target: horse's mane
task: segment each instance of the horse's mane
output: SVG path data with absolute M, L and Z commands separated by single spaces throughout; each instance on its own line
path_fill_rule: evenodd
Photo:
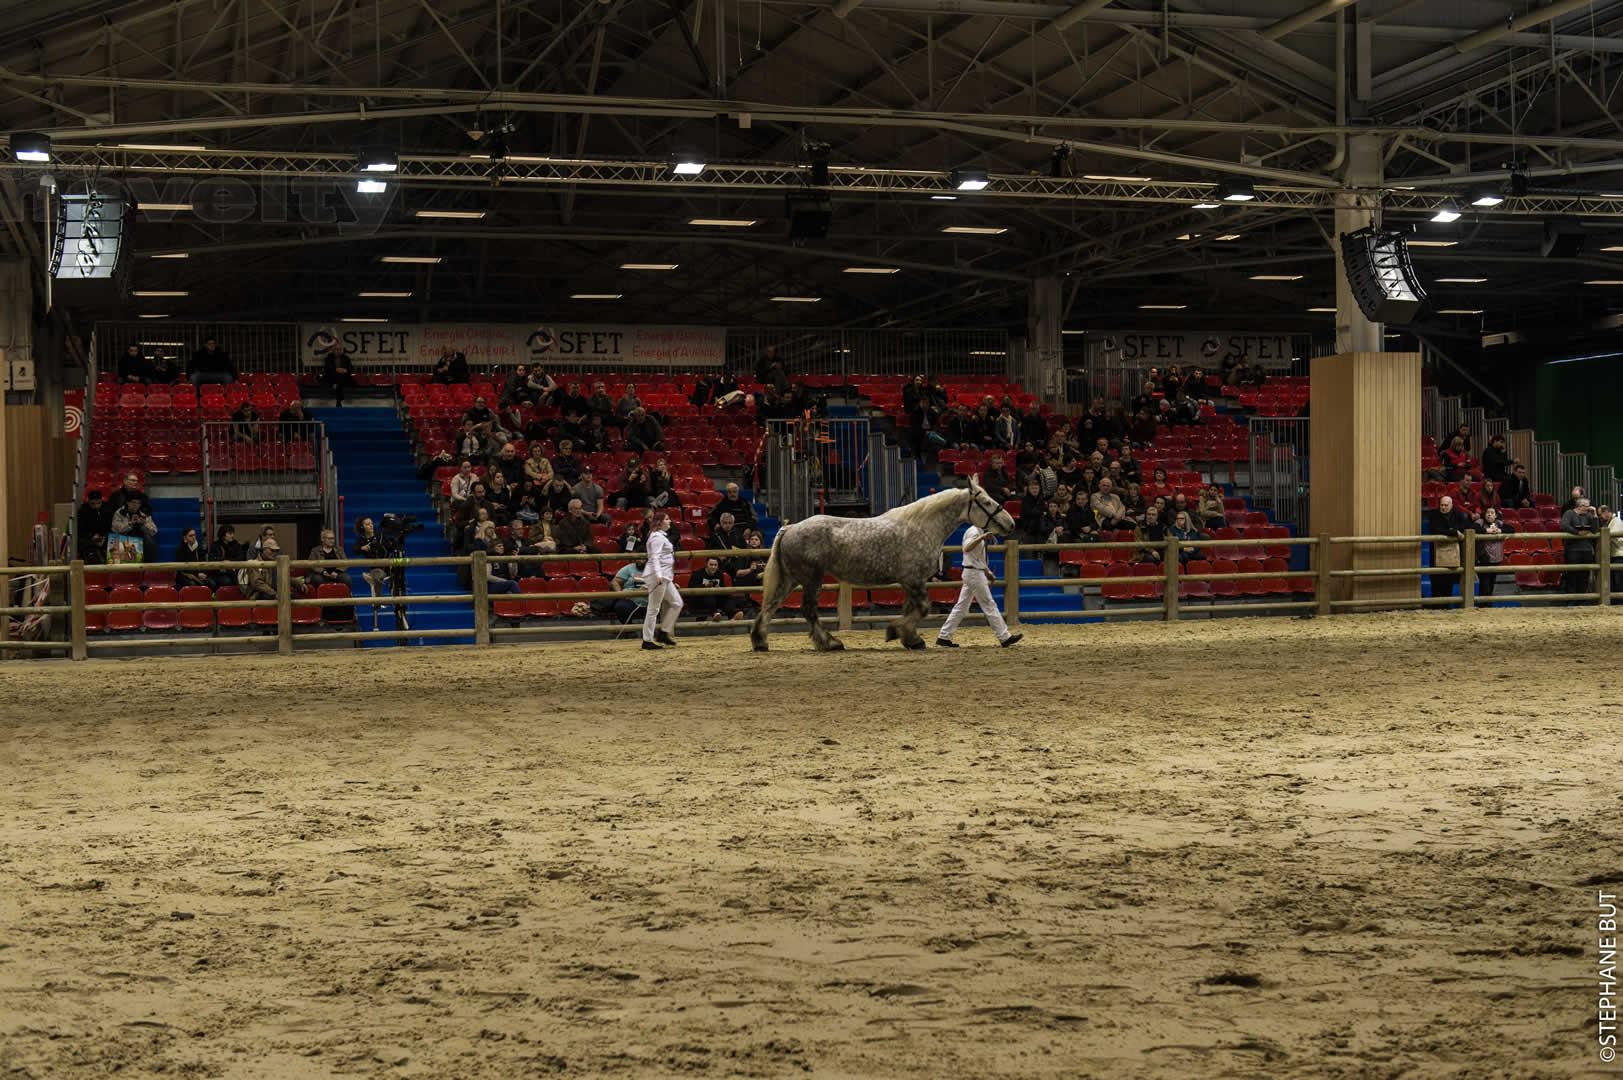
M 957 501 L 967 501 L 969 494 L 969 488 L 948 488 L 886 512 L 882 517 L 905 522 L 943 512 L 948 509 L 948 504 Z

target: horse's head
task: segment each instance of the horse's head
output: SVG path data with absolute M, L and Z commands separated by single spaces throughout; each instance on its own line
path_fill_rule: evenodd
M 980 486 L 977 474 L 971 476 L 969 482 L 970 501 L 965 513 L 966 519 L 984 532 L 1006 536 L 1015 530 L 1015 522 L 1011 515 L 990 495 Z

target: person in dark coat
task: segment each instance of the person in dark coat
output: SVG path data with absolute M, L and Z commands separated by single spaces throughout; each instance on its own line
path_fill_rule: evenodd
M 1473 528 L 1472 518 L 1456 506 L 1452 497 L 1444 495 L 1439 499 L 1437 508 L 1428 514 L 1427 533 L 1453 538 L 1452 541 L 1434 541 L 1432 564 L 1434 568 L 1456 569 L 1461 566 L 1461 553 L 1459 539 L 1464 532 Z M 1429 576 L 1432 597 L 1446 597 L 1451 595 L 1457 575 L 1433 574 Z

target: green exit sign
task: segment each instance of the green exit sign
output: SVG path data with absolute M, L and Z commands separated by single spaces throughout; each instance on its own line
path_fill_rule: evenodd
M 278 508 L 277 502 L 267 500 L 260 503 L 260 509 L 265 510 L 274 510 Z

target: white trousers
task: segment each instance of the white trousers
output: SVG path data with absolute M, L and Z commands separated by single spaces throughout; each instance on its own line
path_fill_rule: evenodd
M 963 571 L 961 591 L 958 599 L 938 633 L 938 638 L 950 640 L 970 608 L 972 601 L 979 606 L 1000 641 L 1010 637 L 1006 623 L 991 594 L 988 575 L 980 570 L 967 568 Z
M 650 583 L 650 592 L 646 600 L 647 605 L 642 634 L 643 641 L 654 641 L 656 628 L 668 633 L 673 631 L 684 602 L 674 580 L 652 579 Z

